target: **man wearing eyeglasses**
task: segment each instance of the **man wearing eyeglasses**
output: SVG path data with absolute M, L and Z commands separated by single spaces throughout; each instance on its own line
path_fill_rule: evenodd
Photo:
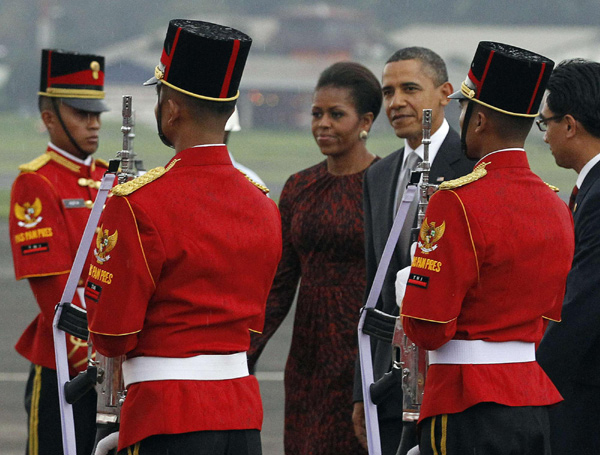
M 28 454 L 51 455 L 63 453 L 52 325 L 55 306 L 59 303 L 82 235 L 103 175 L 108 163 L 91 158 L 99 146 L 100 114 L 108 109 L 104 101 L 104 57 L 54 50 L 42 50 L 41 79 L 38 104 L 42 120 L 48 132 L 49 140 L 45 153 L 19 168 L 21 172 L 13 184 L 11 195 L 10 230 L 12 251 L 16 280 L 28 279 L 40 312 L 17 342 L 16 350 L 32 363 L 25 395 L 25 407 L 28 414 Z M 73 405 L 77 438 L 77 453 L 91 454 L 95 438 L 96 391 L 90 390 Z M 87 367 L 87 341 L 67 335 L 69 369 L 72 376 Z M 80 296 L 75 296 L 73 304 L 82 307 Z
M 548 83 L 546 97 L 538 122 L 558 166 L 574 170 L 578 175 L 570 205 L 573 214 L 575 230 L 575 255 L 568 278 L 560 323 L 550 323 L 537 352 L 538 361 L 564 397 L 564 401 L 550 410 L 552 454 L 596 454 L 600 445 L 600 423 L 598 416 L 600 401 L 600 283 L 597 278 L 600 267 L 600 236 L 597 231 L 600 221 L 600 128 L 600 63 L 577 59 L 563 62 L 555 69 Z

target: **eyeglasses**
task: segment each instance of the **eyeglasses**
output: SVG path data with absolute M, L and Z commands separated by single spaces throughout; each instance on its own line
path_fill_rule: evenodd
M 540 119 L 536 120 L 536 123 L 538 127 L 541 132 L 546 132 L 547 130 L 547 123 L 550 121 L 562 119 L 565 115 L 558 115 L 547 118 L 542 118 L 544 117 L 540 115 Z

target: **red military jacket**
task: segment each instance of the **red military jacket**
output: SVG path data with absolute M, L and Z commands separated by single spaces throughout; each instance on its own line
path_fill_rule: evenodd
M 16 280 L 28 278 L 41 311 L 25 331 L 16 345 L 16 350 L 34 364 L 55 369 L 55 361 L 52 328 L 55 307 L 59 302 L 93 203 L 102 177 L 107 168 L 107 162 L 89 159 L 88 165 L 49 143 L 46 153 L 19 168 L 21 172 L 14 182 L 11 193 L 10 228 L 11 244 Z M 86 368 L 87 343 L 67 334 L 69 360 L 71 375 Z M 77 295 L 73 303 L 80 305 Z
M 573 222 L 568 208 L 543 181 L 531 172 L 524 149 L 493 152 L 481 159 L 471 177 L 487 174 L 469 184 L 455 183 L 456 188 L 439 191 L 432 196 L 426 213 L 401 310 L 405 332 L 412 341 L 426 349 L 435 350 L 450 340 L 518 341 L 540 343 L 548 320 L 559 320 L 567 275 L 570 268 L 574 250 Z M 482 365 L 457 365 L 435 364 L 428 369 L 420 418 L 449 413 L 458 413 L 480 402 L 493 402 L 510 406 L 530 406 L 547 405 L 559 402 L 562 398 L 540 366 L 535 362 Z
M 102 216 L 97 237 L 88 257 L 88 277 L 85 293 L 93 342 L 98 351 L 107 356 L 125 355 L 129 358 L 143 356 L 183 358 L 205 354 L 224 354 L 247 351 L 250 343 L 250 331 L 262 331 L 266 301 L 281 253 L 281 232 L 279 212 L 274 202 L 232 166 L 226 145 L 192 147 L 178 153 L 165 168 L 156 168 L 144 176 L 115 188 L 113 192 L 119 196 L 110 199 Z M 257 380 L 253 375 L 238 379 L 215 381 L 156 381 L 131 384 L 122 408 L 119 450 L 155 434 L 174 434 L 206 430 L 260 429 L 262 424 L 262 407 Z

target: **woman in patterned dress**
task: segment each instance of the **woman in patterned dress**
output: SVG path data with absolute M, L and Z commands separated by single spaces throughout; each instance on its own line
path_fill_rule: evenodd
M 314 93 L 312 111 L 312 133 L 325 160 L 290 177 L 283 188 L 279 204 L 282 219 L 283 255 L 267 303 L 264 334 L 253 334 L 249 360 L 252 366 L 289 311 L 301 278 L 291 348 L 285 370 L 285 428 L 284 443 L 286 455 L 309 455 L 366 454 L 354 434 L 352 422 L 352 392 L 355 360 L 357 352 L 357 327 L 365 286 L 365 274 L 362 190 L 363 173 L 377 158 L 366 149 L 366 140 L 371 127 L 380 110 L 382 102 L 381 87 L 376 77 L 366 68 L 358 63 L 340 62 L 329 67 L 321 74 Z

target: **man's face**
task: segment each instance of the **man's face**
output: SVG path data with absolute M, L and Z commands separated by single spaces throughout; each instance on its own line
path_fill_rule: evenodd
M 446 98 L 452 91 L 452 87 L 448 82 L 437 87 L 426 68 L 424 69 L 421 60 L 403 60 L 386 64 L 383 71 L 382 84 L 383 102 L 387 116 L 398 138 L 405 138 L 412 148 L 418 147 L 422 139 L 422 115 L 423 109 L 432 109 L 433 118 L 432 123 L 432 134 L 440 127 L 444 118 L 444 108 L 450 101 Z
M 100 113 L 84 111 L 74 108 L 63 103 L 59 102 L 57 106 L 59 110 L 65 126 L 81 150 L 79 150 L 72 144 L 57 118 L 54 119 L 51 130 L 50 128 L 51 141 L 57 146 L 62 149 L 83 160 L 95 153 L 99 145 L 99 131 L 101 126 Z M 56 117 L 56 113 L 52 112 L 52 116 Z
M 566 145 L 566 129 L 563 121 L 564 117 L 556 118 L 556 114 L 549 109 L 546 100 L 547 94 L 543 101 L 540 113 L 539 118 L 545 126 L 546 130 L 544 133 L 544 141 L 548 144 L 552 154 L 554 157 L 557 165 L 561 167 L 570 169 L 574 168 L 573 155 Z

